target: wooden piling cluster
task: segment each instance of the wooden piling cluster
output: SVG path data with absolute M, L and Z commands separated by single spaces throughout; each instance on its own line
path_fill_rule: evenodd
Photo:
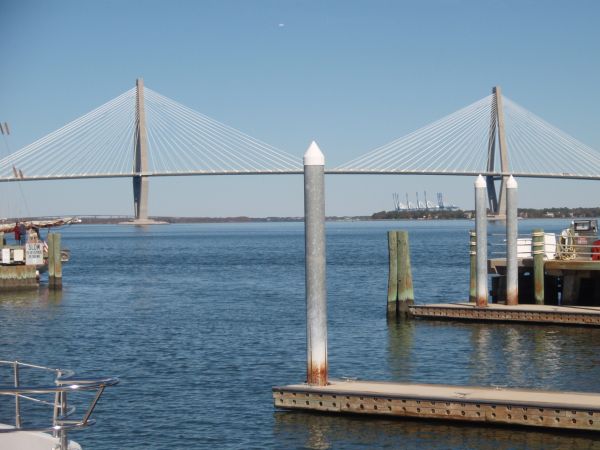
M 58 289 L 62 289 L 62 265 L 61 242 L 61 235 L 58 233 L 48 233 L 48 283 L 50 288 Z
M 414 295 L 410 257 L 409 240 L 407 231 L 388 231 L 389 270 L 387 312 L 388 318 L 394 318 L 398 316 L 406 316 L 410 315 L 410 311 L 409 306 L 414 305 Z

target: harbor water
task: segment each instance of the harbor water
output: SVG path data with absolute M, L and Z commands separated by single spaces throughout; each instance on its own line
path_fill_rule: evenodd
M 70 435 L 86 449 L 304 448 L 551 449 L 600 448 L 599 436 L 527 429 L 274 411 L 271 386 L 304 381 L 306 368 L 306 319 L 304 289 L 304 236 L 302 223 L 251 223 L 243 224 L 191 224 L 143 227 L 77 225 L 61 229 L 63 245 L 71 250 L 71 261 L 63 267 L 64 289 L 56 293 L 41 286 L 40 291 L 0 295 L 0 358 L 73 369 L 80 374 L 119 375 L 121 384 L 106 391 L 96 411 L 97 426 Z M 399 222 L 332 222 L 327 224 L 329 360 L 330 377 L 463 385 L 506 386 L 575 391 L 600 391 L 600 329 L 569 327 L 417 321 L 390 323 L 386 321 L 387 277 L 387 229 L 405 229 L 409 231 L 416 303 L 429 303 L 467 300 L 469 286 L 468 221 L 407 221 Z M 538 227 L 555 232 L 569 225 L 567 220 L 520 221 L 520 233 Z M 0 423 L 14 421 L 13 399 L 1 398 Z

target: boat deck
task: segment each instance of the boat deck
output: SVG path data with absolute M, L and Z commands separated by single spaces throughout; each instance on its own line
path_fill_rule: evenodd
M 338 413 L 349 413 L 414 418 L 435 419 L 555 428 L 600 431 L 600 393 L 558 392 L 498 387 L 475 387 L 349 380 L 333 380 L 325 387 L 301 384 L 273 387 L 274 407 L 282 409 L 294 409 Z

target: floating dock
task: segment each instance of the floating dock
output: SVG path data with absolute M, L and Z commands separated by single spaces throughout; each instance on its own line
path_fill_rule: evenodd
M 414 318 L 449 320 L 506 322 L 522 322 L 548 324 L 578 325 L 591 326 L 600 326 L 600 307 L 576 306 L 532 305 L 516 305 L 490 304 L 485 307 L 478 307 L 473 303 L 458 303 L 423 304 L 410 306 L 410 312 Z
M 562 429 L 600 431 L 600 394 L 575 392 L 557 392 L 506 388 L 502 387 L 469 387 L 441 385 L 395 383 L 386 382 L 332 380 L 325 386 L 302 384 L 273 387 L 274 406 L 280 409 L 316 411 L 341 414 L 345 413 L 407 418 L 436 419 L 494 424 L 540 427 Z

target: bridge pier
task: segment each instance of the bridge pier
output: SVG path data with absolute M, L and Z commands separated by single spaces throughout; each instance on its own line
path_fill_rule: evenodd
M 141 176 L 133 176 L 133 189 L 134 207 L 135 221 L 147 221 L 148 219 L 147 209 L 148 195 L 148 181 L 147 177 Z
M 148 171 L 148 143 L 146 125 L 144 102 L 144 85 L 142 77 L 136 80 L 136 129 L 134 145 L 133 189 L 134 217 L 134 221 L 122 223 L 125 224 L 140 225 L 159 224 L 163 224 L 167 222 L 159 222 L 148 218 L 148 194 L 149 186 L 147 173 Z
M 488 159 L 487 166 L 488 172 L 494 172 L 495 159 L 496 137 L 497 134 L 501 169 L 502 174 L 509 172 L 508 157 L 508 152 L 506 140 L 504 116 L 501 89 L 499 86 L 495 86 L 492 91 L 495 98 L 496 107 L 492 109 L 488 145 Z M 506 218 L 506 186 L 509 177 L 505 176 L 499 177 L 487 176 L 486 181 L 487 187 L 489 208 L 491 213 L 497 218 Z M 495 181 L 500 180 L 500 192 L 497 196 Z
M 148 163 L 147 136 L 144 102 L 144 85 L 142 77 L 136 80 L 136 130 L 134 156 L 134 167 L 133 188 L 134 206 L 135 222 L 144 222 L 148 220 L 147 206 L 148 200 L 148 180 L 146 176 L 140 175 L 147 172 Z

